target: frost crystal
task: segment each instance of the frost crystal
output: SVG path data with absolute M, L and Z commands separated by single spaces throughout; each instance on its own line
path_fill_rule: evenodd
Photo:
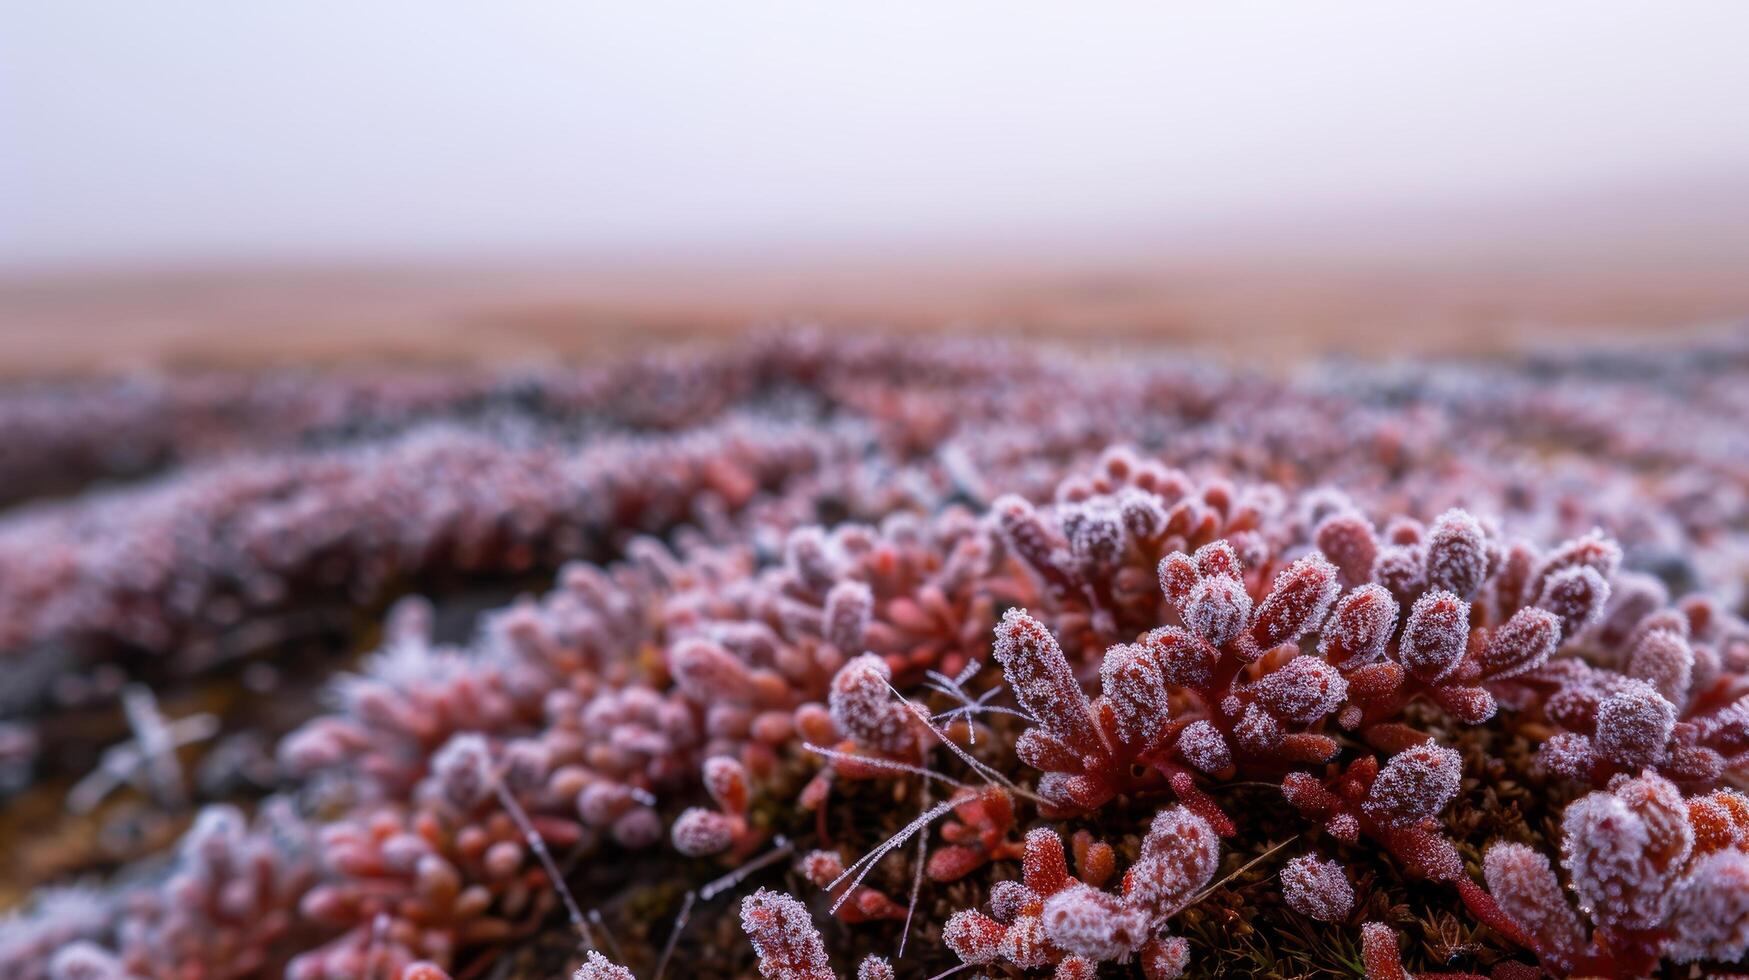
M 1636 768 L 1653 764 L 1662 757 L 1676 722 L 1675 708 L 1647 684 L 1637 681 L 1628 681 L 1623 689 L 1603 699 L 1597 707 L 1594 747 L 1602 757 L 1625 766 Z
M 1434 521 L 1428 531 L 1426 545 L 1426 580 L 1429 587 L 1450 592 L 1461 598 L 1470 598 L 1476 593 L 1487 576 L 1489 560 L 1484 532 L 1478 521 L 1467 512 L 1453 509 L 1446 512 Z
M 822 940 L 806 907 L 792 896 L 762 888 L 743 900 L 741 907 L 741 924 L 758 954 L 760 975 L 768 980 L 837 980 L 829 964 Z
M 1436 681 L 1456 670 L 1466 650 L 1469 634 L 1470 604 L 1450 592 L 1434 591 L 1425 594 L 1416 600 L 1406 623 L 1399 649 L 1399 660 L 1412 672 L 1426 681 Z
M 1485 676 L 1497 680 L 1518 676 L 1540 668 L 1554 652 L 1559 643 L 1561 635 L 1560 621 L 1554 614 L 1540 608 L 1528 607 L 1519 610 L 1491 635 L 1480 656 L 1480 665 Z
M 1559 962 L 1569 962 L 1585 943 L 1585 935 L 1546 857 L 1528 846 L 1514 842 L 1493 845 L 1484 855 L 1483 872 L 1489 891 L 1507 914 Z
M 1308 724 L 1334 711 L 1342 704 L 1348 693 L 1347 683 L 1338 671 L 1320 658 L 1301 655 L 1266 676 L 1257 685 L 1259 696 L 1272 711 L 1286 720 Z
M 1637 929 L 1653 928 L 1666 917 L 1672 884 L 1692 851 L 1693 835 L 1681 797 L 1674 786 L 1653 772 L 1635 779 L 1621 781 L 1609 791 L 1590 793 L 1569 805 L 1563 817 L 1563 861 L 1582 908 L 1602 926 Z
M 1281 871 L 1282 893 L 1288 905 L 1301 914 L 1326 922 L 1333 922 L 1345 919 L 1355 903 L 1353 889 L 1340 865 L 1333 861 L 1321 861 L 1309 854 L 1296 857 L 1288 862 Z
M 841 730 L 863 745 L 888 753 L 900 754 L 909 752 L 915 744 L 912 713 L 893 695 L 888 682 L 892 673 L 881 656 L 866 654 L 852 659 L 841 668 L 832 681 L 829 699 L 831 717 Z
M 1338 602 L 1323 632 L 1320 651 L 1331 663 L 1344 668 L 1359 667 L 1382 659 L 1396 624 L 1399 607 L 1397 601 L 1385 587 L 1370 583 L 1353 590 Z
M 1382 823 L 1402 827 L 1414 825 L 1439 813 L 1456 795 L 1459 789 L 1462 769 L 1461 758 L 1455 750 L 1425 742 L 1393 756 L 1374 780 L 1365 802 L 1367 814 Z
M 1235 639 L 1245 627 L 1251 612 L 1251 598 L 1240 581 L 1222 575 L 1206 576 L 1193 587 L 1185 604 L 1183 616 L 1186 626 L 1215 646 L 1223 646 Z
M 1091 720 L 1090 706 L 1054 636 L 1040 623 L 1023 610 L 1012 609 L 1006 612 L 998 628 L 994 653 L 1023 707 L 1064 743 L 1081 751 L 1090 751 L 1101 743 Z
M 590 950 L 587 954 L 585 962 L 573 973 L 572 980 L 635 980 L 634 974 L 628 969 L 613 962 L 598 951 Z
M 1676 962 L 1691 962 L 1704 959 L 1739 963 L 1749 949 L 1749 854 L 1734 850 L 1711 853 L 1700 858 L 1675 894 L 1670 909 L 1670 918 L 1673 928 L 1666 952 Z

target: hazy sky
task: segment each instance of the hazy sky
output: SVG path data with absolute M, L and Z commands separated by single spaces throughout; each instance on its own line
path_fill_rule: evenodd
M 1660 175 L 1718 172 L 1749 163 L 1749 2 L 1095 3 L 946 0 L 713 0 L 694 4 L 429 0 L 0 0 L 0 265 L 39 265 L 566 251 L 633 251 L 1035 235 L 1362 202 L 1443 202 L 1590 187 Z

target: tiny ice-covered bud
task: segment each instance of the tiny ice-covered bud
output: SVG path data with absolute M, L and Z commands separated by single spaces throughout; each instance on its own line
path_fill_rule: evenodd
M 764 980 L 836 980 L 836 975 L 830 966 L 823 942 L 806 906 L 788 894 L 762 888 L 743 900 L 741 907 L 741 924 L 751 941 L 759 960 L 758 967 Z
M 1687 802 L 1690 823 L 1695 835 L 1694 849 L 1697 854 L 1729 848 L 1749 851 L 1749 797 L 1735 790 L 1721 789 L 1707 794 L 1690 798 Z
M 1198 688 L 1210 682 L 1220 653 L 1200 637 L 1178 627 L 1162 627 L 1151 631 L 1143 639 L 1142 643 L 1153 653 L 1165 682 L 1173 686 Z
M 1059 961 L 1052 973 L 1052 980 L 1098 980 L 1098 964 L 1094 961 L 1078 955 L 1069 955 Z
M 1019 702 L 1051 734 L 1078 751 L 1090 752 L 1103 745 L 1091 719 L 1090 705 L 1056 639 L 1041 623 L 1022 609 L 1009 609 L 997 627 L 994 654 Z
M 1158 575 L 1163 595 L 1177 607 L 1182 607 L 1201 576 L 1193 558 L 1181 552 L 1174 552 L 1161 560 L 1158 567 Z
M 1693 832 L 1680 794 L 1672 783 L 1651 772 L 1639 777 L 1616 782 L 1610 790 L 1590 793 L 1569 804 L 1562 818 L 1562 855 L 1579 903 L 1601 927 L 1627 929 L 1653 929 L 1666 918 L 1672 885 L 1692 852 Z
M 832 587 L 838 577 L 838 568 L 829 550 L 825 530 L 818 526 L 803 526 L 792 531 L 785 542 L 784 557 L 786 568 L 799 583 L 815 593 L 824 594 Z
M 1217 647 L 1223 646 L 1236 638 L 1245 627 L 1251 611 L 1252 602 L 1241 581 L 1221 575 L 1203 577 L 1191 591 L 1182 613 L 1185 625 Z
M 871 954 L 862 960 L 858 967 L 857 980 L 895 980 L 895 971 L 891 964 L 886 958 Z
M 671 648 L 669 661 L 676 685 L 688 699 L 701 704 L 716 704 L 726 699 L 738 702 L 752 700 L 754 683 L 746 663 L 722 645 L 705 639 L 695 637 L 680 641 Z
M 465 733 L 453 736 L 432 758 L 431 767 L 438 786 L 445 799 L 460 810 L 470 810 L 492 792 L 493 776 L 491 759 L 485 738 L 479 734 Z
M 796 863 L 797 871 L 812 884 L 824 888 L 844 872 L 843 858 L 836 851 L 816 849 L 802 856 Z
M 1492 633 L 1479 656 L 1483 676 L 1495 680 L 1513 677 L 1538 669 L 1545 664 L 1559 644 L 1561 635 L 1560 621 L 1552 612 L 1534 607 L 1526 607 L 1519 610 Z
M 1488 890 L 1504 912 L 1522 929 L 1536 940 L 1545 953 L 1564 963 L 1569 963 L 1586 941 L 1579 919 L 1567 901 L 1560 884 L 1546 857 L 1532 848 L 1519 843 L 1498 843 L 1489 848 L 1484 857 L 1483 871 Z
M 1538 761 L 1550 772 L 1564 778 L 1577 781 L 1587 780 L 1597 760 L 1590 738 L 1580 733 L 1562 732 L 1554 735 L 1541 746 L 1537 754 Z
M 1023 915 L 1010 924 L 1003 935 L 997 951 L 997 957 L 1022 970 L 1034 969 L 1047 965 L 1054 952 L 1045 931 L 1041 916 Z
M 1211 879 L 1219 863 L 1219 838 L 1208 822 L 1184 806 L 1174 806 L 1156 815 L 1143 842 L 1140 855 L 1125 878 L 1124 895 L 1148 913 L 1152 927 L 1158 928 Z
M 1117 720 L 1120 733 L 1127 744 L 1144 744 L 1170 721 L 1168 691 L 1157 660 L 1147 648 L 1133 644 L 1119 644 L 1108 649 L 1101 666 L 1101 689 Z
M 1118 959 L 1134 951 L 1149 935 L 1149 919 L 1141 910 L 1127 904 L 1117 897 L 1079 882 L 1073 883 L 1045 899 L 1041 919 L 1046 937 L 1054 945 L 1068 952 L 1097 962 Z
M 1020 915 L 1030 906 L 1041 901 L 1040 896 L 1021 882 L 1010 880 L 1003 880 L 992 885 L 990 895 L 990 905 L 992 912 L 999 921 L 1009 922 Z
M 1307 853 L 1290 860 L 1281 871 L 1282 892 L 1287 904 L 1297 912 L 1320 921 L 1333 922 L 1343 920 L 1353 908 L 1354 900 L 1353 888 L 1340 865 L 1334 861 L 1322 861 Z
M 1455 797 L 1460 787 L 1462 768 L 1461 758 L 1456 751 L 1428 741 L 1399 752 L 1388 761 L 1373 781 L 1363 805 L 1367 815 L 1378 822 L 1395 827 L 1411 826 L 1436 815 Z
M 1425 590 L 1425 576 L 1423 552 L 1420 546 L 1409 544 L 1394 544 L 1379 549 L 1373 565 L 1371 576 L 1373 580 L 1388 590 L 1400 601 L 1406 601 Z
M 1258 606 L 1251 625 L 1252 636 L 1259 649 L 1267 650 L 1320 626 L 1340 591 L 1336 567 L 1321 555 L 1313 554 L 1297 559 L 1277 576 L 1270 592 Z
M 1399 659 L 1408 670 L 1425 681 L 1434 682 L 1457 670 L 1468 644 L 1470 607 L 1468 602 L 1449 592 L 1433 591 L 1425 594 L 1416 600 L 1405 625 L 1398 653 Z
M 1002 924 L 972 909 L 964 909 L 953 914 L 942 929 L 942 942 L 964 963 L 977 965 L 993 962 L 999 957 L 1001 944 L 1007 930 Z
M 1037 827 L 1027 833 L 1023 841 L 1022 878 L 1026 887 L 1041 895 L 1053 893 L 1063 887 L 1069 879 L 1067 860 L 1060 836 L 1049 827 Z
M 1068 586 L 1069 578 L 1055 556 L 1056 547 L 1043 519 L 1031 503 L 1018 495 L 1007 494 L 994 501 L 992 508 L 1002 540 L 1014 554 L 1047 584 L 1055 588 Z
M 1707 960 L 1740 963 L 1749 951 L 1749 855 L 1735 849 L 1710 853 L 1698 860 L 1676 889 L 1668 917 L 1671 933 L 1665 953 L 1679 963 Z
M 1243 578 L 1243 566 L 1237 552 L 1228 540 L 1218 540 L 1199 547 L 1192 557 L 1199 575 L 1203 577 L 1226 577 L 1240 582 Z
M 1464 599 L 1472 597 L 1487 577 L 1489 559 L 1485 534 L 1479 522 L 1466 511 L 1453 508 L 1436 519 L 1428 530 L 1425 548 L 1426 582 L 1429 587 L 1450 592 Z
M 1131 539 L 1143 542 L 1152 542 L 1163 533 L 1167 519 L 1166 509 L 1155 494 L 1133 488 L 1128 488 L 1119 495 L 1118 507 L 1125 531 Z
M 1177 980 L 1187 968 L 1190 957 L 1189 941 L 1181 937 L 1161 936 L 1152 940 L 1144 946 L 1141 957 L 1141 965 L 1146 980 Z
M 1598 704 L 1593 745 L 1597 753 L 1604 758 L 1627 767 L 1643 767 L 1656 763 L 1664 754 L 1676 721 L 1675 707 L 1649 685 L 1641 681 L 1626 681 L 1622 689 L 1606 697 Z
M 1312 656 L 1299 656 L 1262 678 L 1257 685 L 1258 693 L 1264 704 L 1273 712 L 1286 720 L 1302 723 L 1312 722 L 1337 709 L 1347 696 L 1347 684 L 1339 672 L 1323 660 Z
M 1206 773 L 1218 773 L 1230 767 L 1233 763 L 1230 747 L 1220 730 L 1207 720 L 1198 720 L 1188 725 L 1180 732 L 1177 744 L 1179 754 L 1190 765 Z
M 1599 529 L 1563 544 L 1548 555 L 1530 585 L 1530 597 L 1542 595 L 1553 578 L 1577 568 L 1590 568 L 1599 580 L 1606 581 L 1614 575 L 1622 560 L 1622 553 L 1618 544 L 1604 535 Z M 1568 630 L 1567 635 L 1572 636 L 1577 630 Z
M 823 616 L 824 638 L 848 657 L 863 652 L 864 638 L 873 608 L 873 592 L 866 583 L 853 580 L 844 580 L 834 585 L 827 595 Z
M 1076 519 L 1072 525 L 1065 519 L 1065 524 L 1070 552 L 1077 563 L 1085 568 L 1106 569 L 1113 567 L 1121 560 L 1127 544 L 1125 529 L 1117 512 L 1108 506 L 1083 506 L 1075 510 Z
M 1563 636 L 1570 637 L 1575 636 L 1599 618 L 1610 594 L 1609 582 L 1595 569 L 1586 565 L 1578 565 L 1557 571 L 1546 578 L 1535 604 L 1549 610 L 1561 618 Z
M 1383 657 L 1395 627 L 1399 608 L 1397 601 L 1384 586 L 1369 583 L 1354 590 L 1338 601 L 1324 628 L 1319 651 L 1332 663 L 1342 668 L 1355 668 L 1375 662 Z
M 1362 924 L 1362 957 L 1365 980 L 1411 980 L 1410 974 L 1403 968 L 1400 949 L 1395 934 L 1388 925 L 1382 922 L 1373 921 Z
M 733 814 L 741 814 L 746 811 L 749 801 L 748 775 L 742 764 L 734 758 L 725 756 L 714 756 L 705 760 L 702 769 L 703 781 L 708 792 L 724 811 Z
M 1378 553 L 1378 542 L 1372 525 L 1364 516 L 1352 511 L 1342 511 L 1325 518 L 1317 527 L 1314 537 L 1314 544 L 1338 569 L 1342 583 L 1352 588 L 1367 581 Z
M 834 676 L 828 698 L 831 717 L 839 729 L 862 745 L 887 753 L 907 753 L 915 745 L 914 716 L 893 694 L 888 682 L 892 672 L 882 657 L 865 653 L 848 661 Z
M 572 980 L 635 980 L 635 976 L 629 969 L 615 963 L 599 952 L 591 949 L 587 954 L 585 961 L 573 974 Z
M 1648 631 L 1637 639 L 1630 655 L 1626 671 L 1628 675 L 1645 681 L 1667 700 L 1676 705 L 1686 704 L 1696 662 L 1694 650 L 1683 636 L 1674 630 L 1657 629 Z
M 717 854 L 727 850 L 733 845 L 735 836 L 735 825 L 733 820 L 721 812 L 700 807 L 692 807 L 684 811 L 674 822 L 671 829 L 671 838 L 677 851 L 690 857 L 701 857 Z

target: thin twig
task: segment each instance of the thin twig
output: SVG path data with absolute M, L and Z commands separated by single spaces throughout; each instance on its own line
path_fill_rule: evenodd
M 689 920 L 690 914 L 699 893 L 693 890 L 688 890 L 685 894 L 682 904 L 663 949 L 653 980 L 662 980 L 669 963 L 674 953 L 683 929 Z
M 1210 885 L 1187 902 L 1185 907 L 1196 904 L 1213 892 L 1224 886 L 1229 882 L 1246 873 L 1257 865 L 1296 840 L 1300 835 L 1296 834 L 1272 846 L 1218 882 Z
M 761 856 L 748 862 L 729 874 L 716 879 L 699 889 L 699 897 L 707 901 L 738 884 L 754 873 L 781 859 L 793 851 L 794 847 L 793 842 L 780 834 L 774 840 L 774 848 Z

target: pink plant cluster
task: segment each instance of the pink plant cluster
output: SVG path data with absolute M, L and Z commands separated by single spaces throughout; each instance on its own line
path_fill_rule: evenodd
M 1635 418 L 1586 412 L 1564 378 L 1540 387 L 1513 376 L 1442 377 L 1406 405 L 1386 377 L 1287 383 L 1178 365 L 1112 366 L 972 347 L 934 351 L 805 336 L 712 361 L 643 363 L 613 386 L 616 420 L 585 436 L 519 429 L 515 439 L 448 422 L 345 445 L 222 459 L 152 482 L 0 519 L 0 650 L 19 664 L 128 663 L 141 652 L 174 658 L 180 677 L 211 669 L 227 635 L 331 589 L 368 604 L 425 568 L 555 572 L 551 589 L 486 615 L 467 641 L 440 639 L 423 604 L 397 606 L 378 650 L 327 685 L 324 709 L 277 743 L 277 793 L 247 808 L 210 800 L 166 860 L 100 888 L 48 890 L 0 926 L 0 979 L 435 978 L 475 975 L 502 952 L 562 930 L 578 980 L 633 977 L 596 903 L 643 853 L 726 875 L 695 889 L 700 906 L 734 892 L 750 960 L 767 980 L 838 977 L 820 923 L 938 942 L 969 968 L 1079 979 L 1126 969 L 1175 978 L 1202 954 L 1174 922 L 1237 873 L 1248 816 L 1227 803 L 1235 786 L 1271 786 L 1300 829 L 1293 852 L 1262 868 L 1288 914 L 1354 934 L 1375 980 L 1407 975 L 1391 923 L 1358 920 L 1361 882 L 1339 856 L 1362 847 L 1453 896 L 1452 907 L 1516 951 L 1495 976 L 1642 976 L 1663 961 L 1721 969 L 1749 951 L 1749 630 L 1741 617 L 1749 480 L 1726 424 L 1749 416 L 1728 385 L 1689 422 L 1721 437 L 1657 443 Z M 1545 792 L 1568 795 L 1554 853 L 1517 841 L 1459 840 L 1451 817 L 1489 778 L 1459 739 L 1477 727 L 1530 741 Z M 917 812 L 847 841 L 831 835 L 859 789 L 904 787 Z M 1642 382 L 1608 381 L 1624 403 L 1681 418 L 1662 380 L 1703 371 L 1699 362 L 1669 360 Z M 868 980 L 910 970 L 903 942 L 854 966 Z M 1130 819 L 1130 843 L 1067 825 Z M 1585 447 L 1564 457 L 1527 451 L 1551 433 Z M 953 894 L 977 900 L 929 922 L 930 898 Z M 723 381 L 718 398 L 674 393 L 686 381 Z M 14 725 L 33 725 L 44 697 L 24 696 Z M 1701 477 L 1721 488 L 1716 500 L 1694 499 Z

